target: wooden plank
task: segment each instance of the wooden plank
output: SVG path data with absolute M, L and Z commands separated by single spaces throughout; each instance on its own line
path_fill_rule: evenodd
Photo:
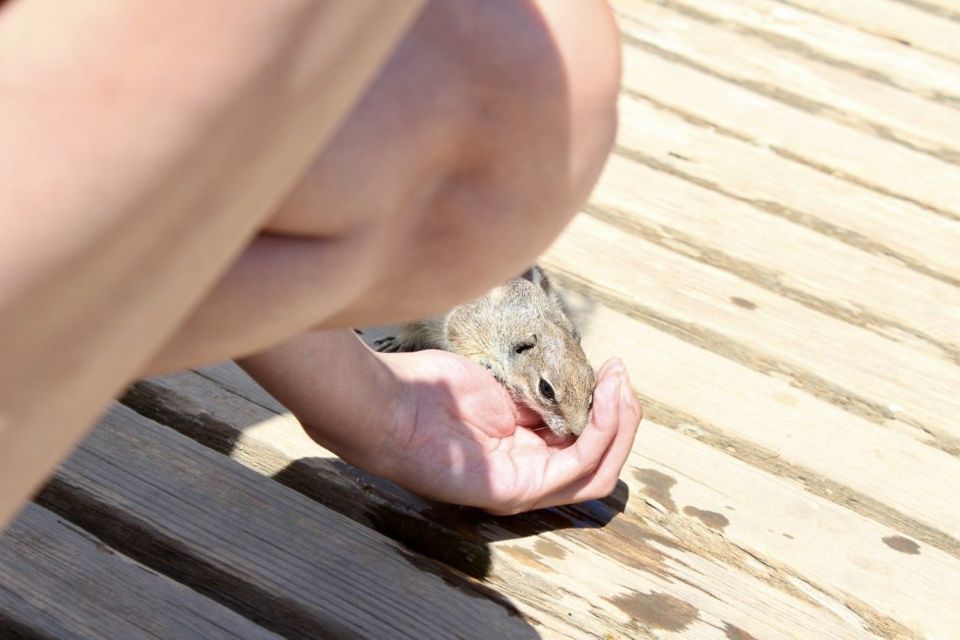
M 960 219 L 960 192 L 954 187 L 960 180 L 960 167 L 827 119 L 822 118 L 689 67 L 627 45 L 624 49 L 624 79 L 628 90 L 703 122 L 789 157 L 884 193 L 895 196 L 934 210 L 947 217 Z
M 533 628 L 505 604 L 491 600 L 465 580 L 403 549 L 399 545 L 303 496 L 121 406 L 113 406 L 98 426 L 56 473 L 39 498 L 44 505 L 80 524 L 123 552 L 236 609 L 254 621 L 288 638 L 393 638 L 398 637 L 435 638 L 538 637 Z
M 888 257 L 871 254 L 691 182 L 615 155 L 610 159 L 591 200 L 593 215 L 666 247 L 735 274 L 758 285 L 840 319 L 849 321 L 954 364 L 960 363 L 960 288 L 910 270 Z M 648 126 L 669 125 L 652 115 Z M 637 139 L 635 144 L 657 144 L 653 141 Z M 890 303 L 894 291 L 899 303 Z
M 838 2 L 819 0 L 789 0 L 789 3 L 820 15 L 854 26 L 859 29 L 906 46 L 954 60 L 960 60 L 960 24 L 901 2 L 886 0 L 845 0 Z M 950 0 L 949 5 L 955 11 L 960 11 L 960 7 L 955 0 Z
M 548 253 L 546 264 L 576 276 L 614 304 L 667 325 L 722 354 L 763 370 L 776 371 L 790 378 L 796 385 L 840 403 L 861 403 L 859 409 L 879 420 L 897 419 L 952 438 L 960 438 L 960 392 L 960 370 L 957 366 L 828 316 L 755 285 L 735 275 L 665 249 L 594 218 L 579 216 Z
M 511 596 L 521 610 L 534 610 L 545 625 L 552 620 L 568 620 L 573 626 L 572 637 L 722 638 L 727 626 L 764 638 L 813 637 L 869 637 L 858 615 L 842 620 L 797 593 L 786 593 L 766 579 L 762 567 L 751 573 L 704 552 L 697 543 L 684 545 L 659 528 L 632 516 L 616 515 L 621 508 L 594 502 L 568 508 L 546 510 L 508 518 L 494 518 L 477 512 L 429 504 L 380 482 L 364 480 L 353 500 L 361 512 L 374 512 L 381 523 L 402 523 L 406 513 L 417 512 L 419 520 L 406 520 L 401 536 L 416 535 L 430 543 L 440 528 L 456 533 L 471 544 L 482 543 L 488 549 L 484 567 L 485 581 Z M 150 407 L 149 394 L 157 391 L 154 406 L 165 411 L 165 419 L 189 431 L 196 422 L 206 421 L 217 429 L 234 429 L 234 454 L 247 465 L 279 455 L 275 443 L 300 436 L 296 422 L 238 397 L 228 400 L 224 389 L 211 390 L 212 381 L 195 375 L 183 374 L 150 380 L 137 386 L 136 406 Z M 251 390 L 254 386 L 232 367 L 218 367 L 215 373 L 207 369 L 204 374 L 229 378 L 231 385 Z M 321 497 L 339 489 L 325 486 L 323 471 L 311 475 L 314 486 L 305 490 Z M 320 448 L 302 448 L 303 465 L 319 468 Z M 261 412 L 270 430 L 249 426 L 250 415 Z M 664 606 L 666 619 L 650 611 Z M 436 550 L 444 555 L 444 542 Z
M 830 117 L 954 160 L 960 159 L 960 111 L 944 104 L 931 101 L 889 85 L 773 45 L 761 38 L 731 31 L 649 2 L 630 4 L 631 12 L 620 20 L 621 30 L 630 40 L 680 58 L 699 68 L 811 112 Z M 873 10 L 864 15 L 881 15 Z M 847 4 L 827 4 L 833 8 Z M 960 25 L 954 25 L 957 29 L 960 43 Z
M 777 155 L 768 150 L 719 133 L 711 128 L 693 124 L 644 100 L 622 95 L 620 102 L 620 125 L 618 140 L 621 150 L 653 165 L 750 204 L 773 215 L 778 215 L 874 254 L 890 256 L 918 271 L 931 274 L 956 284 L 960 283 L 960 261 L 956 249 L 960 244 L 960 222 L 946 219 L 908 202 L 890 197 Z
M 730 24 L 762 36 L 783 47 L 796 49 L 811 57 L 825 60 L 927 96 L 954 101 L 960 98 L 960 86 L 957 81 L 960 76 L 960 63 L 909 48 L 901 44 L 772 0 L 670 0 L 669 4 L 712 20 Z M 618 7 L 627 7 L 634 0 L 618 0 Z
M 960 583 L 943 590 L 943 583 L 960 570 L 960 559 L 921 544 L 916 555 L 902 533 L 823 499 L 805 492 L 799 483 L 771 475 L 680 434 L 646 420 L 636 448 L 621 476 L 631 489 L 626 512 L 642 517 L 649 514 L 643 502 L 652 494 L 674 505 L 663 514 L 672 529 L 690 527 L 690 519 L 709 521 L 724 536 L 770 564 L 782 565 L 790 576 L 833 594 L 844 605 L 867 615 L 862 605 L 913 629 L 934 633 L 956 630 L 960 615 L 944 616 L 938 604 L 960 600 Z M 645 364 L 649 354 L 627 349 L 625 345 L 596 340 L 596 336 L 627 335 L 631 332 L 613 331 L 602 316 L 588 322 L 587 344 L 596 353 L 624 355 L 636 379 L 651 380 Z M 222 364 L 203 371 L 219 383 L 261 403 L 273 402 L 282 413 L 283 407 L 234 366 Z M 873 451 L 888 453 L 902 451 L 896 439 L 873 445 L 871 424 L 842 440 L 859 443 L 856 447 L 838 451 L 838 458 Z M 888 475 L 879 479 L 877 488 L 906 475 L 896 460 L 879 457 L 867 465 Z M 526 547 L 538 563 L 544 561 L 542 540 Z M 829 424 L 826 429 L 810 434 L 812 440 L 837 431 L 837 424 Z M 853 476 L 864 479 L 856 460 L 840 466 L 850 466 Z M 807 422 L 821 423 L 821 415 L 807 416 Z M 922 466 L 922 462 L 909 458 L 908 467 Z M 906 454 L 920 450 L 908 442 Z M 905 586 L 895 591 L 889 589 L 890 582 Z M 657 344 L 640 336 L 638 344 Z M 665 476 L 650 477 L 650 468 Z M 801 449 L 811 448 L 808 442 L 799 442 Z M 954 475 L 960 463 L 952 461 Z M 679 480 L 678 486 L 664 486 Z
M 956 21 L 960 21 L 960 7 L 955 0 L 900 0 L 903 2 L 917 8 L 942 17 Z
M 910 539 L 901 532 L 868 519 L 802 490 L 801 484 L 769 474 L 677 432 L 648 421 L 643 427 L 642 442 L 623 476 L 633 492 L 644 493 L 653 490 L 672 507 L 664 509 L 663 520 L 687 527 L 692 519 L 713 530 L 729 542 L 747 549 L 765 562 L 782 567 L 797 578 L 823 589 L 854 610 L 863 604 L 921 636 L 937 638 L 960 638 L 960 610 L 955 606 L 960 600 L 960 559 Z
M 0 538 L 0 633 L 2 637 L 40 637 L 59 640 L 76 639 L 94 640 L 175 638 L 276 639 L 280 637 L 208 598 L 118 553 L 93 536 L 37 505 L 28 504 Z
M 924 535 L 952 553 L 960 554 L 960 518 L 953 493 L 936 487 L 950 487 L 960 480 L 960 462 L 957 458 L 921 443 L 891 424 L 888 429 L 803 392 L 779 376 L 765 375 L 609 309 L 601 304 L 592 304 L 583 328 L 585 349 L 596 359 L 617 355 L 625 358 L 638 392 L 646 401 L 648 416 L 722 447 L 728 447 L 754 464 L 806 480 L 810 489 L 903 530 L 908 519 L 918 526 L 913 535 Z

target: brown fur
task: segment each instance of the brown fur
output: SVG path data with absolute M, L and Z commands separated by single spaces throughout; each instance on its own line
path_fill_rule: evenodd
M 579 435 L 587 423 L 596 376 L 581 347 L 579 334 L 569 317 L 556 290 L 540 267 L 534 267 L 522 276 L 511 280 L 474 301 L 458 306 L 445 315 L 408 324 L 397 334 L 376 342 L 380 351 L 413 351 L 435 348 L 457 353 L 486 366 L 514 397 L 539 413 L 554 433 Z M 555 400 L 551 401 L 540 392 L 540 379 L 546 380 L 554 390 Z

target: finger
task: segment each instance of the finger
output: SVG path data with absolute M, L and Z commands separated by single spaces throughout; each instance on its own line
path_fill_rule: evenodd
M 621 393 L 617 434 L 613 442 L 602 458 L 594 472 L 548 495 L 536 504 L 535 509 L 574 503 L 608 496 L 615 488 L 621 471 L 632 449 L 642 416 L 642 409 L 631 388 L 628 375 L 624 372 L 622 376 Z
M 615 357 L 607 360 L 598 370 L 596 375 L 598 381 L 602 379 L 606 374 L 607 371 L 612 367 L 616 367 L 623 368 L 623 361 L 619 358 Z
M 561 450 L 552 455 L 545 468 L 541 494 L 536 501 L 556 492 L 577 480 L 593 473 L 606 451 L 610 446 L 617 432 L 621 391 L 621 377 L 608 370 L 606 375 L 599 383 L 594 396 L 594 406 L 590 422 L 574 444 Z

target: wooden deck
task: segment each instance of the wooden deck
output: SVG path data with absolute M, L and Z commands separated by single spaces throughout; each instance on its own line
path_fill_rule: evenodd
M 691 638 L 728 639 L 960 638 L 960 4 L 954 0 L 617 0 L 625 62 L 620 135 L 593 199 L 543 260 L 572 295 L 592 361 L 623 356 L 647 414 L 616 493 L 607 500 L 504 518 L 428 502 L 350 467 L 310 441 L 289 414 L 231 363 L 139 383 L 117 404 L 0 541 L 0 638 Z

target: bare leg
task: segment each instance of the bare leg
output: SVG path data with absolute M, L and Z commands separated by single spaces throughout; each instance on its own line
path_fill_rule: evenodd
M 150 370 L 161 371 L 257 351 L 308 328 L 359 325 L 422 318 L 450 307 L 522 271 L 551 241 L 585 199 L 612 145 L 619 74 L 619 40 L 609 10 L 600 2 L 495 3 L 481 0 L 430 3 L 358 108 L 268 226 L 275 235 L 261 236 Z
M 435 3 L 367 97 L 282 207 L 268 218 L 401 29 L 412 9 L 403 4 L 319 3 L 282 2 L 172 7 L 163 17 L 181 37 L 144 52 L 151 73 L 114 74 L 115 50 L 136 51 L 156 30 L 157 18 L 138 4 L 103 5 L 102 13 L 48 16 L 24 1 L 0 11 L 0 59 L 19 61 L 16 69 L 0 66 L 0 89 L 26 98 L 0 117 L 0 144 L 20 149 L 22 157 L 0 154 L 14 200 L 1 206 L 0 284 L 0 522 L 68 449 L 101 405 L 168 341 L 153 367 L 162 369 L 257 351 L 313 326 L 339 326 L 428 315 L 521 271 L 564 225 L 594 182 L 612 139 L 618 70 L 616 36 L 609 14 L 599 3 Z M 60 65 L 59 77 L 33 81 L 50 58 Z M 69 30 L 90 31 L 108 32 L 92 46 Z M 261 372 L 283 370 L 283 356 L 261 360 Z M 76 99 L 66 103 L 42 99 L 65 91 Z M 10 220 L 28 211 L 30 224 L 16 228 Z M 21 140 L 15 136 L 40 129 L 48 136 Z M 264 232 L 229 266 L 258 228 Z M 171 341 L 169 336 L 192 309 L 193 314 Z M 48 42 L 48 24 L 64 29 Z M 88 73 L 75 73 L 72 60 L 81 60 Z M 37 51 L 37 67 L 22 52 Z
M 233 261 L 337 126 L 415 14 L 419 3 L 346 0 L 307 2 L 302 0 L 141 3 L 111 0 L 89 5 L 20 1 L 0 6 L 0 204 L 0 525 L 78 438 L 107 400 L 146 364 Z

